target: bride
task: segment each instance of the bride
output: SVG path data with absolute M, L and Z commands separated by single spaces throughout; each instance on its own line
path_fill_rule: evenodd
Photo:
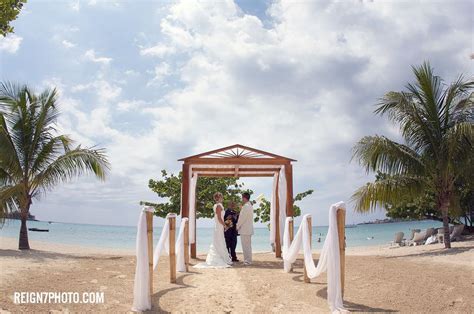
M 225 212 L 222 204 L 223 200 L 223 196 L 220 192 L 216 192 L 213 197 L 216 203 L 213 207 L 214 215 L 214 229 L 213 240 L 210 246 L 209 251 L 207 255 L 206 261 L 198 264 L 193 267 L 197 268 L 221 268 L 230 267 L 232 264 L 232 262 L 227 249 L 226 246 L 224 234 L 224 214 Z

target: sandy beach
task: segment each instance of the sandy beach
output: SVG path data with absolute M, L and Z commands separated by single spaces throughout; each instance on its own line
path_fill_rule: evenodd
M 0 238 L 1 293 L 0 298 L 0 312 L 79 312 L 94 311 L 116 313 L 130 312 L 133 296 L 133 283 L 135 268 L 134 252 L 74 246 L 32 241 L 31 245 L 34 249 L 28 252 L 17 251 L 17 240 L 12 238 Z M 385 246 L 349 248 L 347 252 L 346 269 L 345 305 L 350 311 L 369 312 L 468 313 L 472 311 L 473 290 L 472 285 L 474 266 L 474 240 L 453 243 L 453 249 L 447 251 L 439 244 L 427 246 L 392 248 Z M 153 312 L 234 312 L 238 313 L 259 312 L 329 312 L 326 300 L 326 279 L 324 275 L 308 284 L 303 283 L 302 259 L 297 260 L 293 273 L 283 273 L 282 260 L 276 258 L 270 253 L 257 253 L 253 266 L 245 267 L 239 264 L 230 269 L 220 270 L 191 269 L 190 273 L 178 273 L 177 284 L 169 284 L 168 258 L 162 257 L 154 278 Z M 18 291 L 104 292 L 105 304 L 13 304 L 13 293 Z M 200 260 L 192 260 L 193 265 Z

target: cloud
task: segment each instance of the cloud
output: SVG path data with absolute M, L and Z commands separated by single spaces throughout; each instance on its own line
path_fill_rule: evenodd
M 140 54 L 144 56 L 150 56 L 163 57 L 167 55 L 175 53 L 176 49 L 174 47 L 165 45 L 163 44 L 159 44 L 148 48 L 140 47 Z
M 106 65 L 108 65 L 112 60 L 112 58 L 104 57 L 98 57 L 93 49 L 89 49 L 84 53 L 84 57 L 85 59 L 95 63 L 100 63 Z
M 147 84 L 147 86 L 156 85 L 163 83 L 164 79 L 171 74 L 171 69 L 169 64 L 165 62 L 164 62 L 156 66 L 155 67 L 153 72 L 152 72 L 154 76 Z
M 65 48 L 72 48 L 76 46 L 77 45 L 71 42 L 66 40 L 62 40 L 62 42 L 61 42 Z
M 22 42 L 23 38 L 17 35 L 14 34 L 10 34 L 5 37 L 1 36 L 0 37 L 0 51 L 4 51 L 7 53 L 14 54 L 19 50 L 21 42 Z
M 140 109 L 146 105 L 148 103 L 147 102 L 140 100 L 126 100 L 119 102 L 117 105 L 117 109 L 122 112 L 126 112 L 134 110 Z

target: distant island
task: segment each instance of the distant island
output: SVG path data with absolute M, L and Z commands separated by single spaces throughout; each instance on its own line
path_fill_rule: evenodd
M 16 211 L 14 211 L 9 213 L 3 218 L 8 219 L 14 219 L 19 220 L 21 219 L 21 215 L 20 212 Z M 28 217 L 27 220 L 32 221 L 38 221 L 35 217 L 35 216 L 30 213 L 28 213 Z
M 427 220 L 425 219 L 411 219 L 393 218 L 386 218 L 384 219 L 377 219 L 373 221 L 358 223 L 357 225 L 377 224 L 395 223 L 400 222 L 416 221 Z

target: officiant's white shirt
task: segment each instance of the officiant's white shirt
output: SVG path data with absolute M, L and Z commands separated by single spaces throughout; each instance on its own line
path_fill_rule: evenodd
M 240 235 L 252 235 L 254 234 L 254 230 L 253 223 L 254 225 L 253 216 L 253 208 L 250 202 L 246 202 L 248 203 L 244 204 L 240 212 L 239 218 L 237 224 L 237 230 Z

